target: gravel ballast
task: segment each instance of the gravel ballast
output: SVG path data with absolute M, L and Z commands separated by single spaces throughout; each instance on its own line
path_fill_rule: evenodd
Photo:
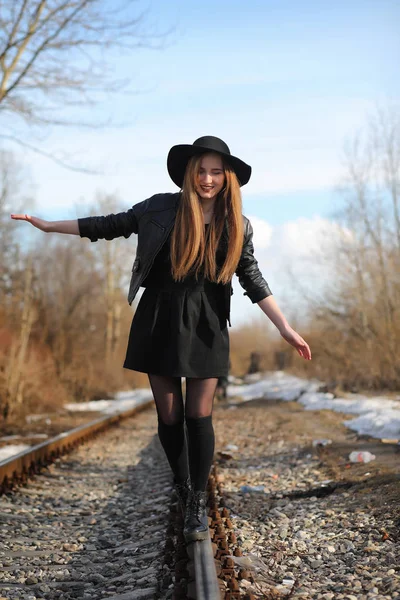
M 172 476 L 156 434 L 156 417 L 153 409 L 126 420 L 60 459 L 24 487 L 0 498 L 0 596 L 12 600 L 44 600 L 81 598 L 85 600 L 108 598 L 115 600 L 154 598 L 160 589 L 172 586 L 162 560 L 172 487 Z
M 255 401 L 236 405 L 218 405 L 214 419 L 218 443 L 217 448 L 218 478 L 222 483 L 225 503 L 231 511 L 236 535 L 244 557 L 238 561 L 253 568 L 254 584 L 243 580 L 240 591 L 251 590 L 259 597 L 274 598 L 289 596 L 293 598 L 339 600 L 362 598 L 381 600 L 400 598 L 400 548 L 399 541 L 400 507 L 399 450 L 376 441 L 358 437 L 343 426 L 343 415 L 329 411 L 305 412 L 298 403 Z M 350 450 L 370 449 L 372 444 L 377 459 L 369 464 L 351 464 L 348 459 Z M 312 445 L 317 439 L 330 439 L 328 446 Z

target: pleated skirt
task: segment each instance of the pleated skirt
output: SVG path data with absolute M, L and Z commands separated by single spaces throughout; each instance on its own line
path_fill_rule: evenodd
M 136 371 L 158 375 L 177 377 L 205 378 L 227 376 L 229 364 L 229 336 L 221 286 L 206 280 L 191 286 L 176 282 L 160 287 L 147 287 L 140 299 L 131 325 L 124 367 Z

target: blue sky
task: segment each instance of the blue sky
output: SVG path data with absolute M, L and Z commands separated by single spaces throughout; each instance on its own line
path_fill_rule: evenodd
M 154 1 L 148 4 L 138 2 L 136 6 L 149 6 L 148 24 L 161 30 L 175 28 L 166 47 L 160 50 L 141 49 L 123 54 L 115 52 L 111 64 L 117 76 L 132 76 L 129 93 L 104 96 L 105 101 L 89 110 L 84 107 L 74 115 L 84 119 L 112 119 L 117 127 L 93 130 L 73 128 L 40 132 L 40 144 L 50 153 L 63 152 L 79 164 L 97 169 L 101 175 L 87 175 L 64 170 L 45 159 L 25 152 L 23 158 L 33 176 L 36 213 L 45 218 L 76 217 L 76 206 L 92 200 L 97 191 L 116 192 L 121 198 L 121 206 L 126 208 L 157 192 L 177 190 L 166 172 L 166 156 L 170 147 L 177 143 L 191 143 L 199 136 L 209 134 L 224 138 L 231 151 L 253 166 L 252 180 L 243 190 L 244 213 L 275 229 L 275 235 L 289 223 L 317 222 L 321 218 L 329 219 L 336 199 L 333 191 L 342 173 L 341 154 L 344 140 L 360 128 L 377 105 L 397 104 L 400 98 L 400 80 L 398 68 L 400 53 L 400 3 L 396 0 L 360 0 L 331 2 L 282 0 L 217 1 L 189 2 L 185 0 Z M 16 126 L 27 141 L 36 142 L 38 133 Z M 243 307 L 237 305 L 238 320 L 242 319 Z M 265 257 L 267 271 L 271 266 Z

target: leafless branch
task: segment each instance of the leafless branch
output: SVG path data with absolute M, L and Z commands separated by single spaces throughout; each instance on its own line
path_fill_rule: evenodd
M 6 135 L 0 134 L 0 138 L 8 140 L 32 151 L 51 160 L 57 164 L 63 167 L 73 171 L 80 172 L 93 175 L 100 174 L 96 171 L 83 167 L 79 167 L 75 165 L 69 163 L 59 158 L 53 154 L 51 154 L 39 148 L 21 140 L 18 138 L 11 135 Z
M 60 109 L 65 106 L 65 96 L 60 97 L 60 92 L 66 92 L 69 100 L 83 99 L 84 103 L 95 102 L 94 92 L 101 91 L 119 90 L 128 84 L 129 78 L 117 79 L 112 68 L 112 51 L 118 48 L 125 51 L 143 47 L 160 49 L 165 43 L 172 30 L 163 32 L 144 30 L 143 26 L 148 16 L 146 12 L 135 11 L 135 0 L 116 0 L 111 9 L 106 0 L 17 0 L 3 0 L 0 4 L 0 115 L 5 110 L 23 117 L 29 123 L 36 121 L 46 108 L 49 97 L 58 100 Z

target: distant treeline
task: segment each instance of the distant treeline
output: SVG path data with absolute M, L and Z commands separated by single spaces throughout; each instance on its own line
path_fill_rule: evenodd
M 308 376 L 315 376 L 331 383 L 336 383 L 347 389 L 400 389 L 400 118 L 400 110 L 386 109 L 375 113 L 361 133 L 345 144 L 343 161 L 345 174 L 338 188 L 341 198 L 341 210 L 334 216 L 337 227 L 329 232 L 330 238 L 313 258 L 325 275 L 323 289 L 300 290 L 305 297 L 308 313 L 303 323 L 297 322 L 295 327 L 311 346 L 313 358 L 310 363 L 294 357 L 295 351 L 287 348 L 284 342 L 272 342 L 268 332 L 262 337 L 260 324 L 246 327 L 232 336 L 232 363 L 236 371 L 243 368 L 242 361 L 253 350 L 261 351 L 265 368 L 272 368 L 276 351 L 286 351 L 293 370 Z
M 124 387 L 147 385 L 147 376 L 124 370 L 122 366 L 133 311 L 126 301 L 126 291 L 135 248 L 135 238 L 92 244 L 75 236 L 36 233 L 37 244 L 30 250 L 21 247 L 20 239 L 28 223 L 17 224 L 9 219 L 10 212 L 27 212 L 27 203 L 21 192 L 21 169 L 10 154 L 3 151 L 0 155 L 0 419 L 9 419 L 33 410 L 55 409 L 67 401 L 102 397 Z M 337 383 L 346 388 L 400 389 L 400 119 L 398 111 L 377 112 L 360 136 L 347 145 L 345 155 L 346 175 L 341 183 L 342 209 L 336 216 L 337 232 L 334 240 L 315 257 L 324 267 L 328 276 L 323 292 L 316 297 L 311 289 L 306 291 L 308 314 L 304 324 L 296 322 L 296 328 L 311 346 L 313 357 L 311 362 L 302 361 L 289 346 L 257 322 L 231 330 L 231 373 L 242 376 L 249 370 L 251 352 L 260 353 L 260 369 L 273 369 L 280 365 L 299 373 Z M 86 214 L 107 214 L 119 209 L 115 198 L 102 196 L 87 210 Z

